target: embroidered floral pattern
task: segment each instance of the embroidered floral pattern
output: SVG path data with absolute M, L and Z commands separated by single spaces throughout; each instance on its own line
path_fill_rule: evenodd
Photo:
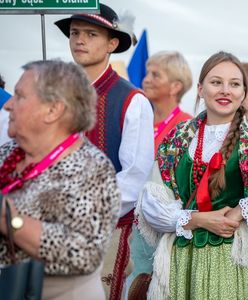
M 248 127 L 246 122 L 245 121 L 245 115 L 242 124 L 241 122 L 240 131 L 240 139 L 239 152 L 240 166 L 242 177 L 244 184 L 244 192 L 245 196 L 248 196 Z
M 168 187 L 172 189 L 175 195 L 176 199 L 180 199 L 178 189 L 175 179 L 175 170 L 181 158 L 190 144 L 200 124 L 204 119 L 206 115 L 205 111 L 198 115 L 195 119 L 182 122 L 178 124 L 175 128 L 171 130 L 167 136 L 161 144 L 159 148 L 158 155 L 158 162 L 162 177 L 163 181 Z M 240 128 L 239 156 L 240 168 L 244 185 L 244 195 L 248 197 L 248 126 L 244 119 L 241 123 Z
M 180 123 L 173 129 L 169 133 L 162 143 L 159 148 L 158 155 L 158 161 L 161 174 L 163 181 L 167 186 L 173 190 L 175 195 L 176 199 L 180 199 L 177 186 L 175 180 L 175 170 L 182 156 L 185 152 L 189 145 L 197 130 L 199 125 L 205 117 L 206 113 L 202 112 L 196 119 L 185 121 Z

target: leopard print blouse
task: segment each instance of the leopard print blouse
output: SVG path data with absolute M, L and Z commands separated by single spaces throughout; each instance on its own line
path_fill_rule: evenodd
M 42 221 L 42 232 L 40 240 L 39 257 L 45 261 L 45 272 L 50 275 L 79 274 L 88 274 L 94 271 L 101 263 L 112 233 L 117 221 L 120 201 L 120 195 L 117 186 L 114 168 L 108 158 L 85 138 L 83 145 L 75 151 L 47 169 L 37 177 L 25 183 L 21 189 L 9 193 L 7 197 L 12 198 L 19 213 Z M 10 264 L 5 238 L 0 235 L 0 265 Z M 0 148 L 0 166 L 4 159 L 16 145 L 13 141 Z M 18 261 L 23 260 L 29 256 L 16 246 L 16 256 Z

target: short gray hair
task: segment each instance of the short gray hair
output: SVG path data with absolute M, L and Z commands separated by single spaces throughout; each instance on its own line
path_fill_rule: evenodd
M 182 83 L 183 87 L 181 91 L 178 96 L 178 100 L 180 101 L 183 95 L 191 88 L 192 84 L 192 74 L 188 64 L 186 60 L 181 53 L 180 53 L 176 51 L 160 51 L 150 57 L 147 61 L 147 66 L 151 63 L 157 63 L 166 73 L 168 77 L 169 81 L 179 81 Z
M 42 101 L 49 102 L 63 101 L 66 107 L 67 117 L 65 117 L 69 124 L 69 130 L 72 132 L 89 130 L 94 126 L 96 117 L 96 98 L 97 98 L 95 90 L 91 85 L 89 80 L 82 66 L 76 64 L 71 62 L 67 63 L 56 59 L 57 60 L 37 61 L 29 62 L 22 67 L 25 71 L 32 70 L 34 73 L 35 88 L 37 92 L 37 95 Z

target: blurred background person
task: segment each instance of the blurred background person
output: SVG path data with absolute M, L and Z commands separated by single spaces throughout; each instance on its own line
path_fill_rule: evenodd
M 2 109 L 3 106 L 11 96 L 5 89 L 5 81 L 2 75 L 0 73 L 0 146 L 5 143 L 9 141 L 10 139 L 7 133 L 8 126 L 9 116 L 8 112 L 6 110 Z
M 147 61 L 146 65 L 147 69 L 147 73 L 143 81 L 143 88 L 146 96 L 152 103 L 154 110 L 154 127 L 155 153 L 156 156 L 158 146 L 163 140 L 167 133 L 180 122 L 193 118 L 189 114 L 182 111 L 179 107 L 179 105 L 183 96 L 192 86 L 192 75 L 188 64 L 182 54 L 176 51 L 161 51 L 151 56 Z M 131 242 L 131 258 L 133 269 L 126 282 L 125 295 L 126 300 L 129 288 L 135 277 L 142 273 L 151 273 L 155 248 L 148 244 L 142 236 L 137 226 L 139 224 L 134 224 L 133 226 Z
M 147 72 L 142 84 L 145 95 L 152 103 L 154 111 L 154 127 L 155 149 L 155 155 L 156 155 L 158 147 L 167 133 L 178 123 L 192 118 L 192 116 L 184 112 L 180 109 L 179 105 L 183 96 L 192 86 L 192 75 L 188 64 L 182 54 L 176 51 L 162 51 L 153 55 L 148 59 L 146 64 Z
M 11 224 L 14 230 L 14 238 L 17 262 L 31 258 L 35 258 L 44 262 L 45 268 L 43 299 L 64 300 L 72 299 L 103 300 L 105 296 L 100 277 L 103 259 L 117 221 L 120 201 L 120 197 L 116 181 L 115 171 L 110 161 L 102 152 L 89 142 L 82 132 L 91 128 L 95 121 L 95 114 L 96 94 L 87 77 L 82 67 L 75 64 L 55 60 L 31 62 L 25 65 L 23 73 L 16 85 L 14 95 L 5 105 L 5 109 L 9 112 L 10 116 L 8 131 L 10 137 L 14 140 L 0 147 L 0 185 L 5 201 L 10 201 L 12 216 Z M 11 264 L 6 241 L 6 227 L 4 214 L 1 215 L 0 262 L 2 268 Z

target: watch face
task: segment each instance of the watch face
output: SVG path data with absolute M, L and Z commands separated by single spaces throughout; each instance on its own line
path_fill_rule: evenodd
M 11 220 L 11 224 L 14 229 L 20 229 L 23 225 L 24 222 L 22 218 L 17 216 L 15 217 Z

